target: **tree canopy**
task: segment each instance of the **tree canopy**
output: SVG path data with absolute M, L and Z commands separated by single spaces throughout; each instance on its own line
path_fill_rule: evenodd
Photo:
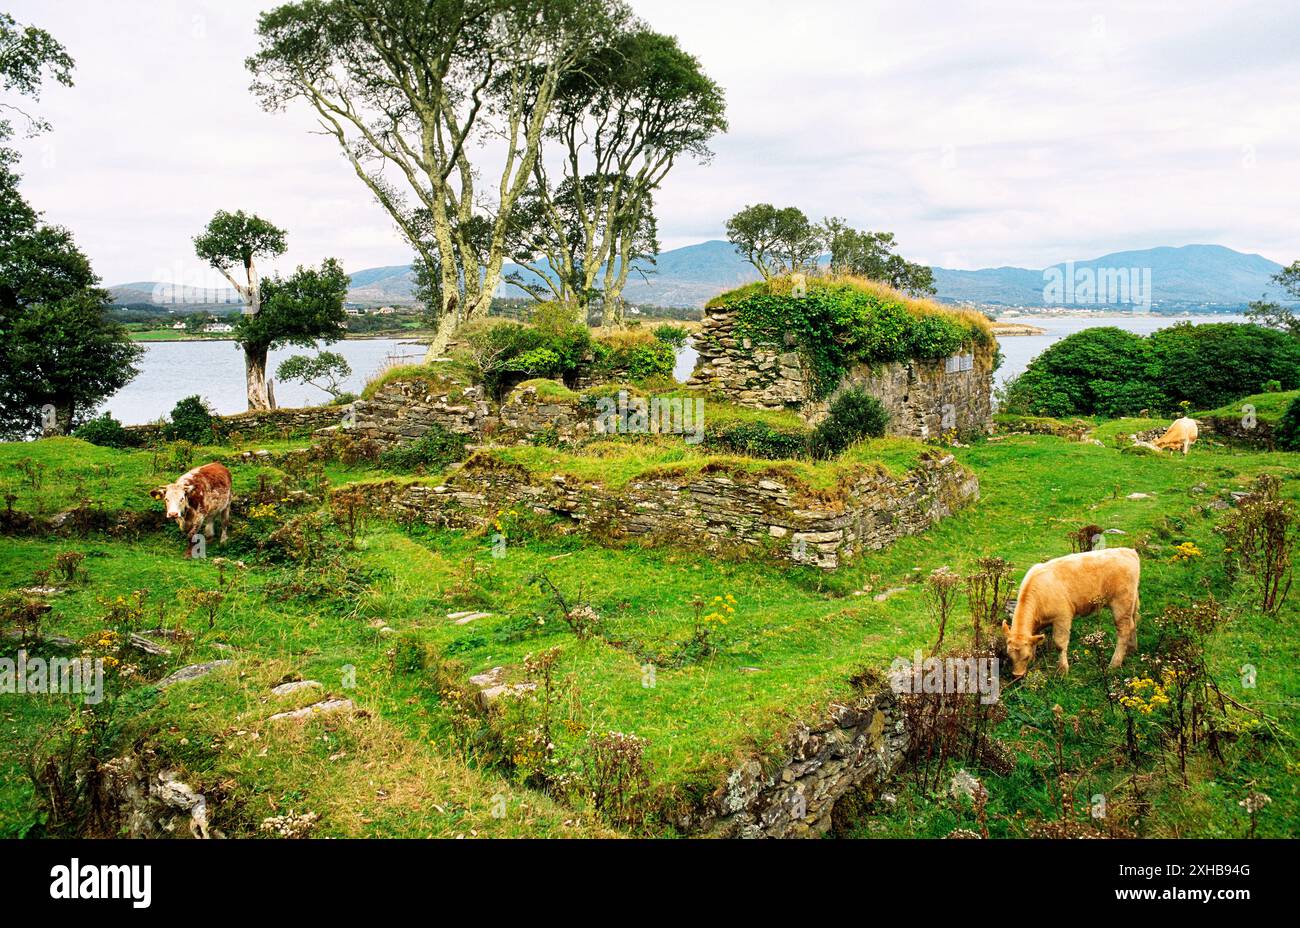
M 43 223 L 18 192 L 16 178 L 6 165 L 0 164 L 0 283 L 0 432 L 9 437 L 24 437 L 42 429 L 68 433 L 100 403 L 127 384 L 137 373 L 136 363 L 142 353 L 122 326 L 108 319 L 106 295 L 86 256 L 77 248 L 68 229 Z M 50 422 L 41 413 L 45 406 L 53 407 L 56 421 Z
M 253 90 L 269 111 L 297 101 L 311 106 L 326 134 L 333 137 L 359 177 L 398 226 L 425 267 L 439 273 L 440 320 L 429 354 L 440 354 L 461 321 L 486 315 L 501 276 L 516 203 L 533 181 L 546 127 L 562 81 L 612 36 L 622 33 L 633 18 L 622 0 L 305 0 L 266 11 L 258 21 L 259 51 L 247 60 L 254 77 Z M 481 237 L 483 219 L 490 232 Z
M 811 267 L 823 248 L 822 231 L 797 207 L 778 208 L 768 202 L 745 207 L 729 219 L 726 225 L 728 240 L 736 246 L 736 250 L 754 266 L 766 280 L 781 274 L 799 271 Z

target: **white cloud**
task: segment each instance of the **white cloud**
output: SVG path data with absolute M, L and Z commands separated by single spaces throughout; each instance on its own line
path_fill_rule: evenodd
M 934 4 L 633 0 L 637 11 L 658 29 L 676 34 L 727 90 L 731 133 L 717 141 L 712 165 L 678 167 L 657 198 L 666 248 L 721 236 L 726 217 L 745 204 L 765 200 L 896 232 L 908 257 L 955 267 L 1034 266 L 1126 248 L 1211 241 L 1288 262 L 1300 256 L 1300 188 L 1293 182 L 1300 167 L 1300 65 L 1289 46 L 1300 25 L 1300 10 L 1289 0 L 1261 0 L 1228 6 L 1213 2 L 960 3 Z M 291 249 L 281 268 L 334 255 L 352 269 L 405 262 L 410 252 L 327 138 L 312 135 L 308 113 L 265 114 L 248 91 L 243 59 L 254 49 L 256 13 L 272 4 L 248 0 L 175 3 L 9 0 L 13 16 L 49 28 L 77 58 L 76 88 L 50 88 L 38 108 L 55 123 L 52 134 L 24 145 L 25 194 L 50 220 L 70 226 L 108 283 L 142 279 L 174 265 L 198 271 L 189 241 L 218 207 L 254 209 L 289 229 Z

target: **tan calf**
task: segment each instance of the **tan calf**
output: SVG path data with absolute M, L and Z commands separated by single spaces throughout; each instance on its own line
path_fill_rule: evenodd
M 1120 666 L 1129 651 L 1137 651 L 1136 626 L 1139 601 L 1140 558 L 1132 548 L 1114 548 L 1067 555 L 1031 567 L 1022 581 L 1012 623 L 1003 625 L 1014 677 L 1023 677 L 1045 635 L 1039 632 L 1050 624 L 1054 643 L 1059 651 L 1058 665 L 1062 673 L 1069 671 L 1068 651 L 1073 618 L 1095 613 L 1105 606 L 1111 609 L 1116 626 L 1117 642 L 1110 664 L 1111 669 Z
M 1183 454 L 1187 455 L 1191 444 L 1198 440 L 1198 427 L 1196 421 L 1185 416 L 1174 421 L 1165 433 L 1154 441 L 1154 445 L 1159 448 L 1173 451 L 1181 449 Z

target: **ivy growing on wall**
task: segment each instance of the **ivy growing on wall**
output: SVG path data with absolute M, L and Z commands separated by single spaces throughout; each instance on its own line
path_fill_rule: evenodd
M 810 371 L 814 395 L 819 399 L 831 393 L 855 363 L 871 364 L 913 359 L 938 360 L 965 350 L 994 346 L 989 326 L 975 313 L 948 311 L 934 304 L 910 300 L 892 291 L 852 279 L 812 278 L 802 294 L 793 293 L 789 278 L 748 286 L 719 297 L 709 305 L 730 307 L 734 314 L 736 336 L 749 339 L 755 344 L 786 345 L 790 336 Z

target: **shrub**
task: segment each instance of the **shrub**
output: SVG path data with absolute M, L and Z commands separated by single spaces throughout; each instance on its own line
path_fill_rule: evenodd
M 1289 405 L 1276 426 L 1274 435 L 1277 446 L 1283 450 L 1300 451 L 1300 397 L 1296 397 Z
M 676 350 L 673 345 L 643 330 L 624 330 L 601 336 L 593 344 L 592 373 L 602 379 L 628 379 L 634 381 L 642 381 L 654 378 L 671 378 L 676 362 Z
M 547 328 L 511 322 L 491 322 L 473 327 L 464 336 L 486 386 L 493 395 L 499 398 L 505 390 L 520 381 L 534 378 L 561 379 L 571 386 L 581 366 L 592 350 L 591 336 L 584 325 L 562 325 L 556 320 L 547 318 Z
M 1199 409 L 1214 408 L 1244 396 L 1266 391 L 1266 383 L 1275 382 L 1282 390 L 1300 388 L 1300 341 L 1283 332 L 1255 325 L 1228 323 L 1193 324 L 1186 322 L 1153 333 L 1148 339 L 1157 362 L 1156 381 L 1174 404 L 1184 401 Z
M 180 400 L 174 407 L 170 415 L 170 419 L 163 427 L 163 437 L 168 441 L 185 441 L 196 444 L 211 443 L 214 437 L 213 422 L 213 414 L 205 401 L 195 394 Z
M 1169 402 L 1154 383 L 1156 366 L 1148 341 L 1136 334 L 1114 327 L 1099 327 L 1075 333 L 1052 345 L 1030 364 L 1028 369 L 1007 387 L 1004 411 L 1024 415 L 1060 417 L 1075 415 L 1115 416 L 1137 414 L 1141 409 L 1164 408 Z
M 723 451 L 746 456 L 773 459 L 785 459 L 802 457 L 808 452 L 809 434 L 779 430 L 765 423 L 744 423 L 732 426 L 715 435 L 710 434 L 707 440 L 709 445 Z
M 466 453 L 467 438 L 435 425 L 417 440 L 408 444 L 395 446 L 379 455 L 379 463 L 384 469 L 397 472 L 438 471 L 455 461 L 463 459 Z
M 679 326 L 665 323 L 657 326 L 653 329 L 653 336 L 658 340 L 671 346 L 675 349 L 680 348 L 685 342 L 688 335 L 687 331 Z
M 840 453 L 854 443 L 864 438 L 883 436 L 889 420 L 889 414 L 880 401 L 860 388 L 855 387 L 843 391 L 832 401 L 827 418 L 818 425 L 812 437 L 812 446 L 815 454 L 820 457 L 830 457 Z
M 135 445 L 135 438 L 123 427 L 122 423 L 106 412 L 101 416 L 87 421 L 74 431 L 74 437 L 99 446 L 117 448 L 127 448 Z
M 1257 326 L 1228 323 L 1202 324 L 1180 323 L 1144 338 L 1114 327 L 1100 327 L 1076 333 L 1050 346 L 1020 377 L 1007 385 L 1003 407 L 1006 412 L 1045 416 L 1096 415 L 1111 417 L 1135 415 L 1144 410 L 1173 412 L 1183 404 L 1198 408 L 1214 408 L 1275 385 L 1285 390 L 1300 386 L 1300 343 L 1283 333 Z

